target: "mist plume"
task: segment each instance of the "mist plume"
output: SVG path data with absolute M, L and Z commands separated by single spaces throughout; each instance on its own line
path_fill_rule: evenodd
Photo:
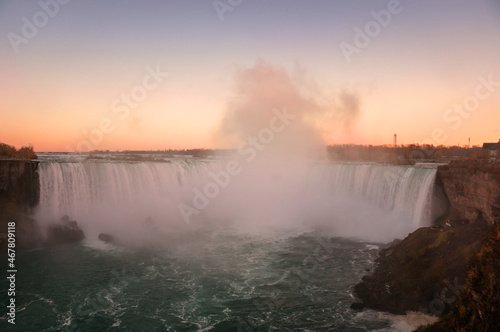
M 273 110 L 285 108 L 296 117 L 291 125 L 278 135 L 276 139 L 270 146 L 274 153 L 280 153 L 291 152 L 306 157 L 313 156 L 326 145 L 324 138 L 324 132 L 340 125 L 344 127 L 352 125 L 360 113 L 360 102 L 357 94 L 345 89 L 328 98 L 324 97 L 319 89 L 313 89 L 312 94 L 310 87 L 303 74 L 299 75 L 292 75 L 283 67 L 259 59 L 255 65 L 249 68 L 243 68 L 238 71 L 235 78 L 235 93 L 233 99 L 229 101 L 219 126 L 214 135 L 214 142 L 217 147 L 228 148 L 234 148 L 249 136 L 254 135 L 261 129 L 267 127 L 270 119 L 273 115 Z

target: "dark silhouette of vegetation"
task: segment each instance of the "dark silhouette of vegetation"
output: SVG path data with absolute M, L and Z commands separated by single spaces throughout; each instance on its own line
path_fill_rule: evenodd
M 4 143 L 0 143 L 0 159 L 37 159 L 37 157 L 36 153 L 35 153 L 32 145 L 28 145 L 27 147 L 22 147 L 18 150 L 14 147 Z
M 422 145 L 416 144 L 410 144 L 406 145 L 391 146 L 355 145 L 331 145 L 327 147 L 327 151 L 330 158 L 334 160 L 347 161 L 367 161 L 397 164 L 412 164 L 417 161 L 438 162 L 448 162 L 452 160 L 474 160 L 487 158 L 488 153 L 478 146 L 471 147 L 449 146 L 442 146 L 444 145 L 435 146 L 427 144 Z
M 342 145 L 330 145 L 325 147 L 329 158 L 334 161 L 348 161 L 371 162 L 399 165 L 411 165 L 417 162 L 434 162 L 447 163 L 456 161 L 476 163 L 487 162 L 493 162 L 488 151 L 479 146 L 448 146 L 440 145 L 436 146 L 429 144 L 385 145 L 361 145 L 346 144 Z M 184 157 L 205 158 L 219 156 L 230 156 L 239 152 L 237 149 L 162 149 L 158 150 L 126 150 L 120 151 L 98 150 L 94 150 L 89 153 L 88 159 L 110 159 L 108 154 L 113 154 L 116 160 L 145 161 L 162 161 L 164 157 Z M 148 156 L 138 156 L 140 153 Z M 500 159 L 497 159 L 497 164 Z

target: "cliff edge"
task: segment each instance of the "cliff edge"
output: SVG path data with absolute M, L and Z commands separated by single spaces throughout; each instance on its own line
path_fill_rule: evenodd
M 39 198 L 39 180 L 37 171 L 38 163 L 39 162 L 27 160 L 0 160 L 0 204 L 8 204 L 15 205 L 25 210 L 29 210 L 38 204 Z
M 449 218 L 453 220 L 464 220 L 472 222 L 483 220 L 492 226 L 496 222 L 500 222 L 500 163 L 489 163 L 455 162 L 448 165 L 439 166 L 436 177 L 436 184 L 442 187 L 450 203 Z

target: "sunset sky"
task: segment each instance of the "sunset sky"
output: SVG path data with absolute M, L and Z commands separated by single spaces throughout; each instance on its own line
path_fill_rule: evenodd
M 334 117 L 322 122 L 320 130 L 325 143 L 391 144 L 394 133 L 398 134 L 398 143 L 466 144 L 469 136 L 473 145 L 500 140 L 500 0 L 386 1 L 221 0 L 191 1 L 182 0 L 142 1 L 59 0 L 21 1 L 0 1 L 0 141 L 16 146 L 33 144 L 37 152 L 80 150 L 89 146 L 100 150 L 191 148 L 217 148 L 213 136 L 236 95 L 238 74 L 261 63 L 285 73 L 302 91 L 320 104 L 345 92 L 357 97 L 359 108 L 348 122 Z

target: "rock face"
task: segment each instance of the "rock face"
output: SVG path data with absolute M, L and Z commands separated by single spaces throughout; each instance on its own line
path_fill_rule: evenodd
M 438 167 L 436 183 L 442 187 L 450 203 L 449 219 L 456 219 L 467 220 L 473 222 L 484 219 L 492 226 L 495 221 L 500 223 L 500 164 L 481 164 L 459 163 L 452 163 L 452 164 Z
M 39 179 L 36 170 L 39 162 L 26 160 L 0 160 L 0 203 L 4 204 L 9 203 L 14 204 L 23 208 L 32 208 L 38 204 L 39 200 Z
M 0 160 L 0 251 L 3 252 L 7 250 L 6 244 L 7 228 L 8 222 L 16 221 L 16 248 L 22 249 L 27 247 L 39 245 L 39 231 L 35 221 L 29 217 L 29 212 L 38 203 L 39 197 L 39 182 L 37 170 L 38 163 L 27 160 Z

